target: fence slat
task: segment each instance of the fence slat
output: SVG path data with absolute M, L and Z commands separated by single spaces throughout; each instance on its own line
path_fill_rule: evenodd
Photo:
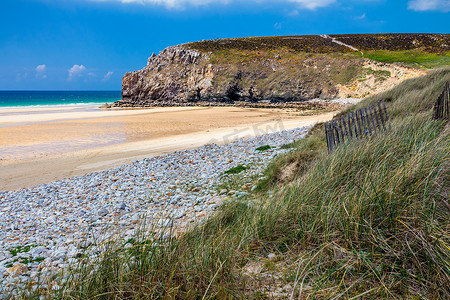
M 325 133 L 326 137 L 326 141 L 328 152 L 331 152 L 330 145 L 330 140 L 328 128 L 328 124 L 327 122 L 325 123 L 324 124 Z
M 336 120 L 334 120 L 333 123 L 334 130 L 335 132 L 336 140 L 336 144 L 337 144 L 341 143 L 341 139 L 339 133 L 339 128 L 338 124 Z
M 355 113 L 358 127 L 359 131 L 358 136 L 362 136 L 363 134 L 362 130 L 361 129 L 361 116 L 359 110 L 356 110 Z
M 378 105 L 379 112 L 378 110 L 379 115 L 383 128 L 383 130 L 386 130 L 385 122 L 383 116 L 382 107 L 381 109 L 381 104 L 380 102 L 377 103 Z
M 347 129 L 347 125 L 345 120 L 345 116 L 341 116 L 341 124 L 343 124 L 344 130 L 344 134 L 348 140 L 348 134 L 349 136 Z
M 328 128 L 329 132 L 329 136 L 330 144 L 330 149 L 331 151 L 335 149 L 334 148 L 335 142 L 331 124 L 330 123 Z
M 449 99 L 449 83 L 447 82 L 443 92 L 443 97 L 442 102 L 443 110 L 442 117 L 445 118 L 447 117 L 448 119 L 449 111 L 448 113 L 449 105 L 448 103 Z
M 351 114 L 353 125 L 355 136 L 356 137 L 360 136 L 358 134 L 358 132 L 357 130 L 355 117 L 356 111 L 355 113 L 351 112 Z
M 343 125 L 341 121 L 341 120 L 338 119 L 337 121 L 338 127 L 340 138 L 340 142 L 344 142 L 345 140 L 345 138 L 343 130 Z
M 330 132 L 331 144 L 332 142 L 331 147 L 331 149 L 334 150 L 336 143 L 334 142 L 336 142 L 333 128 L 333 124 L 334 123 L 330 122 Z
M 375 136 L 377 133 L 377 127 L 375 123 L 374 116 L 373 111 L 372 113 L 371 105 L 369 105 L 368 108 L 370 115 L 370 119 L 372 122 L 373 129 Z
M 363 109 L 361 107 L 360 112 L 362 122 L 362 126 L 364 134 L 365 135 L 367 135 L 366 123 L 365 118 L 365 114 Z
M 391 126 L 390 121 L 388 116 L 386 107 L 384 99 L 382 102 L 385 116 L 386 118 L 386 120 L 388 124 L 389 129 L 391 129 Z
M 351 119 L 350 114 L 351 113 L 347 114 L 347 118 L 348 124 L 349 134 L 352 139 L 353 136 L 351 123 Z
M 372 135 L 372 129 L 370 127 L 370 117 L 368 112 L 367 111 L 367 107 L 364 107 L 364 111 L 366 114 L 367 130 L 369 131 L 369 135 Z
M 444 89 L 438 98 L 434 106 L 433 117 L 435 119 L 449 119 L 450 117 L 449 105 L 450 99 L 450 82 L 446 82 Z
M 377 128 L 381 131 L 381 129 L 379 119 L 376 112 L 376 108 L 375 104 L 372 104 L 373 112 L 376 123 L 377 124 Z

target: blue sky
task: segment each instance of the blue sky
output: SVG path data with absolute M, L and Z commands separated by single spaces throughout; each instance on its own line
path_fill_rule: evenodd
M 0 90 L 120 90 L 122 77 L 125 72 L 140 69 L 146 65 L 147 59 L 153 52 L 157 53 L 167 46 L 205 39 L 237 37 L 303 34 L 416 32 L 449 33 L 450 0 L 240 0 L 28 0 L 0 0 Z

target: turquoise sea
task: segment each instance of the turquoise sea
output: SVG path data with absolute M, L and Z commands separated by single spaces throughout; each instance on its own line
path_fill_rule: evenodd
M 0 107 L 13 107 L 36 106 L 45 106 L 83 104 L 98 104 L 111 103 L 121 99 L 121 91 L 0 91 Z

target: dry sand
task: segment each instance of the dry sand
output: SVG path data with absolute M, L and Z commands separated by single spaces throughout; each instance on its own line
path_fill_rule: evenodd
M 256 135 L 313 124 L 320 121 L 330 120 L 334 113 L 309 116 L 304 116 L 292 110 L 258 109 L 227 107 L 180 107 L 133 110 L 102 110 L 91 107 L 72 107 L 56 108 L 11 109 L 0 109 L 0 191 L 13 190 L 119 166 L 143 158 L 196 147 L 209 143 L 225 143 L 237 138 Z

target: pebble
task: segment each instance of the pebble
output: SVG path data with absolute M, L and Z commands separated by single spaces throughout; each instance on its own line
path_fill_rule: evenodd
M 15 263 L 12 267 L 7 270 L 8 273 L 13 277 L 17 277 L 24 274 L 28 272 L 28 270 L 27 266 L 21 263 Z
M 222 203 L 232 197 L 243 197 L 248 195 L 253 184 L 253 178 L 261 178 L 263 170 L 274 157 L 291 150 L 279 148 L 284 144 L 303 138 L 311 127 L 303 127 L 249 138 L 239 139 L 224 145 L 210 144 L 194 149 L 182 151 L 136 161 L 130 164 L 78 177 L 69 178 L 20 190 L 0 192 L 0 299 L 11 293 L 12 289 L 23 287 L 32 282 L 39 282 L 41 288 L 44 279 L 75 262 L 88 250 L 92 260 L 99 256 L 106 241 L 123 239 L 124 243 L 135 236 L 143 223 L 161 228 L 173 226 L 184 228 L 195 222 L 202 222 Z M 233 178 L 237 178 L 243 181 L 233 191 L 228 188 L 218 188 Z M 239 165 L 249 167 L 244 171 L 235 175 L 229 175 L 224 172 Z M 255 151 L 258 146 L 270 145 L 272 149 L 262 152 Z M 56 291 L 62 284 L 50 286 Z M 169 236 L 162 231 L 161 236 Z
M 102 209 L 98 211 L 98 215 L 102 217 L 103 217 L 109 214 L 109 211 L 106 209 Z

